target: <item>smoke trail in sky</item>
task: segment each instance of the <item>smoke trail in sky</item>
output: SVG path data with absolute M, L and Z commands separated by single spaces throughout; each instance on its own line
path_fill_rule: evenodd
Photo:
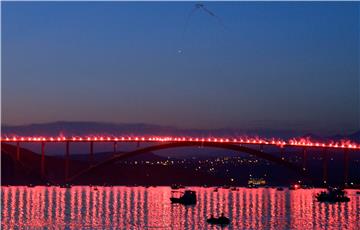
M 207 14 L 216 19 L 223 29 L 227 29 L 226 28 L 222 21 L 220 17 L 219 17 L 214 13 L 207 8 L 204 4 L 198 3 L 196 4 L 195 4 L 193 9 L 191 10 L 187 16 L 185 23 L 185 25 L 182 34 L 182 39 L 181 37 L 182 42 L 183 42 L 185 35 L 186 32 L 188 28 L 190 20 L 192 16 L 196 11 L 201 10 L 202 10 Z M 180 49 L 179 48 L 178 53 L 182 53 L 182 49 Z
M 213 17 L 216 18 L 220 25 L 225 29 L 226 29 L 226 28 L 221 19 L 221 18 L 211 11 L 206 7 L 204 6 L 206 5 L 200 4 L 195 4 L 195 8 L 197 9 L 201 9 L 208 14 Z

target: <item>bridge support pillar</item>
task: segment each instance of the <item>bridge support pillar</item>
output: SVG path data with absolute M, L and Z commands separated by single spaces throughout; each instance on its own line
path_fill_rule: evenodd
M 45 142 L 41 142 L 41 175 L 44 179 L 45 175 Z
M 285 160 L 285 156 L 284 158 L 285 154 L 285 149 L 282 145 L 280 148 L 280 150 L 281 160 Z
M 117 142 L 114 142 L 113 145 L 113 154 L 115 157 L 115 155 L 117 151 Z
M 20 142 L 17 142 L 16 147 L 16 160 L 19 161 L 20 161 Z
M 94 143 L 92 140 L 90 143 L 90 153 L 89 162 L 90 166 L 92 166 L 94 161 L 94 148 L 93 150 Z
M 348 186 L 348 181 L 349 165 L 349 151 L 348 149 L 344 149 L 344 185 L 345 187 Z
M 323 160 L 323 185 L 325 185 L 325 187 L 328 183 L 328 152 L 326 148 L 325 148 L 323 152 L 323 158 L 322 156 Z
M 68 140 L 66 143 L 65 163 L 65 182 L 67 182 L 69 177 L 69 162 L 70 158 L 69 160 L 70 156 L 70 144 Z
M 306 171 L 307 169 L 307 152 L 305 147 L 303 148 L 302 157 L 302 162 L 303 160 L 302 164 L 303 170 Z

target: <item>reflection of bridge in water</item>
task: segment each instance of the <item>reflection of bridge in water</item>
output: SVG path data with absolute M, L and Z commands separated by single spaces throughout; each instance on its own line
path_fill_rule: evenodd
M 7 137 L 1 138 L 1 142 L 16 143 L 16 159 L 20 161 L 21 150 L 20 143 L 32 143 L 37 142 L 41 144 L 41 174 L 45 179 L 45 145 L 52 143 L 65 143 L 65 182 L 70 182 L 81 176 L 86 174 L 94 170 L 127 158 L 149 152 L 166 149 L 184 147 L 203 147 L 218 148 L 247 153 L 254 156 L 282 165 L 292 170 L 307 178 L 307 151 L 310 149 L 321 149 L 323 161 L 323 181 L 326 185 L 328 178 L 328 162 L 329 158 L 328 149 L 343 149 L 343 159 L 344 169 L 343 173 L 344 179 L 344 184 L 348 185 L 349 157 L 349 151 L 360 150 L 360 144 L 354 143 L 347 141 L 338 142 L 334 141 L 322 142 L 314 142 L 307 139 L 294 139 L 284 140 L 272 138 L 273 139 L 251 138 L 208 138 L 186 137 L 73 137 L 69 138 L 63 137 Z M 69 175 L 70 157 L 70 143 L 89 143 L 89 167 L 72 176 Z M 109 158 L 101 162 L 94 163 L 94 143 L 112 143 L 113 147 L 113 155 Z M 285 148 L 295 147 L 302 149 L 302 165 L 300 166 L 285 160 Z M 138 148 L 134 151 L 123 153 L 119 153 L 117 148 L 119 143 L 137 143 Z M 279 147 L 281 154 L 279 158 L 268 153 L 264 152 L 264 146 L 268 146 Z M 155 145 L 142 148 L 139 147 L 141 143 L 155 143 Z

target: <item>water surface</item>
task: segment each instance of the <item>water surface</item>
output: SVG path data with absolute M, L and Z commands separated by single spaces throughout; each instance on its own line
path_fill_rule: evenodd
M 319 189 L 305 190 L 301 189 L 293 191 L 262 188 L 255 189 L 239 188 L 238 192 L 220 188 L 217 193 L 211 188 L 192 187 L 198 194 L 198 204 L 194 206 L 171 205 L 169 198 L 172 194 L 170 187 L 97 187 L 98 191 L 90 187 L 80 186 L 68 189 L 56 187 L 1 187 L 1 200 L 2 204 L 1 221 L 2 229 L 119 229 L 220 229 L 220 227 L 207 224 L 206 220 L 211 214 L 220 215 L 223 211 L 231 220 L 231 224 L 225 229 L 360 229 L 360 196 L 355 194 L 354 190 L 347 191 L 352 201 L 345 203 L 329 204 L 315 202 L 314 197 Z

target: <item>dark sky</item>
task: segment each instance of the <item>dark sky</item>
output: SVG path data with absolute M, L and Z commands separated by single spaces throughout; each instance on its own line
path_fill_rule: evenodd
M 327 133 L 346 133 L 359 129 L 359 3 L 352 2 L 332 3 L 248 3 L 242 2 L 206 3 L 206 7 L 220 18 L 223 25 L 215 18 L 201 10 L 194 12 L 186 25 L 187 17 L 194 6 L 192 2 L 174 3 L 142 3 L 138 2 L 78 3 L 70 2 L 46 3 L 2 2 L 2 122 L 8 124 L 20 124 L 59 121 L 99 121 L 123 123 L 138 122 L 176 126 L 183 128 L 219 128 L 226 127 L 250 129 L 260 128 L 271 129 L 293 129 Z

